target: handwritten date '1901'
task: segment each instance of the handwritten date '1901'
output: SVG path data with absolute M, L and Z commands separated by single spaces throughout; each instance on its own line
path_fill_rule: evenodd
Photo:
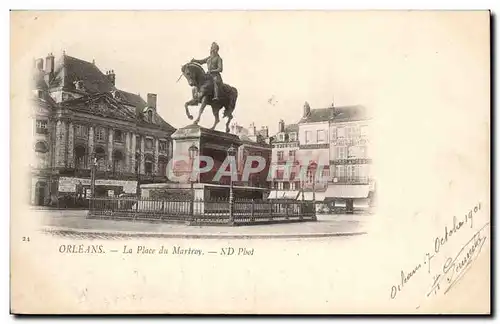
M 432 276 L 432 287 L 427 296 L 428 298 L 432 293 L 436 294 L 441 288 L 444 279 L 446 280 L 447 286 L 444 292 L 445 294 L 464 274 L 470 265 L 480 253 L 482 247 L 486 240 L 483 231 L 490 223 L 486 223 L 481 229 L 474 233 L 473 237 L 466 243 L 454 257 L 447 257 L 440 273 Z M 473 217 L 482 207 L 480 202 L 466 213 L 464 217 L 457 218 L 455 215 L 453 219 L 452 227 L 444 226 L 444 236 L 439 236 L 434 239 L 434 250 L 430 253 L 426 253 L 422 263 L 417 263 L 416 266 L 408 271 L 401 270 L 398 284 L 392 286 L 390 294 L 391 299 L 395 299 L 397 295 L 403 291 L 404 287 L 410 283 L 410 281 L 420 273 L 422 268 L 427 270 L 427 274 L 431 274 L 432 270 L 431 264 L 435 263 L 435 257 L 441 252 L 443 247 L 462 229 L 468 227 L 473 229 Z

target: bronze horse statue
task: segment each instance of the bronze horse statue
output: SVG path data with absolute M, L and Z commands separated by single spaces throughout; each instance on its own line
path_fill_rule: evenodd
M 232 113 L 234 111 L 238 95 L 237 89 L 227 84 L 223 84 L 220 90 L 220 99 L 216 101 L 213 100 L 214 94 L 214 90 L 213 79 L 208 75 L 200 64 L 191 62 L 182 66 L 181 70 L 183 74 L 192 88 L 192 94 L 193 98 L 185 103 L 185 109 L 187 117 L 192 120 L 193 118 L 189 111 L 189 106 L 195 106 L 201 103 L 198 116 L 194 121 L 195 125 L 199 123 L 201 115 L 202 115 L 206 105 L 210 105 L 212 109 L 215 118 L 214 123 L 211 129 L 215 129 L 220 120 L 219 115 L 220 108 L 225 108 L 223 117 L 227 117 L 226 130 L 228 134 L 230 130 L 229 125 L 233 117 Z

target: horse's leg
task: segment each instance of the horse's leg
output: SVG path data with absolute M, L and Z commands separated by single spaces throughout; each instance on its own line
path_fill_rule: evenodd
M 199 122 L 205 108 L 207 104 L 207 96 L 204 96 L 201 101 L 201 105 L 199 111 L 198 117 L 197 118 L 194 122 L 194 123 L 196 126 Z
M 219 112 L 221 108 L 219 105 L 213 105 L 212 108 L 213 113 L 215 120 L 214 118 L 214 123 L 212 127 L 211 128 L 212 130 L 215 129 L 215 128 L 220 121 L 219 116 Z
M 229 133 L 230 131 L 230 123 L 233 118 L 232 114 L 229 114 L 227 118 L 226 127 L 226 133 Z
M 193 118 L 193 116 L 191 115 L 188 107 L 191 105 L 197 105 L 198 102 L 194 99 L 191 100 L 186 102 L 185 105 L 185 111 L 187 116 L 191 121 Z

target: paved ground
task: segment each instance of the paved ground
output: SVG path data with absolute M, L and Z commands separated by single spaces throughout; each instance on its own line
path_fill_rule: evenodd
M 74 238 L 118 238 L 147 236 L 152 237 L 193 237 L 206 238 L 211 237 L 218 238 L 223 237 L 254 238 L 277 237 L 321 237 L 364 234 L 363 225 L 373 216 L 367 215 L 318 215 L 318 222 L 289 223 L 232 227 L 226 226 L 190 226 L 182 224 L 157 223 L 90 219 L 86 218 L 87 211 L 79 210 L 42 210 L 44 211 L 33 211 L 42 218 L 44 230 L 60 236 L 68 236 Z

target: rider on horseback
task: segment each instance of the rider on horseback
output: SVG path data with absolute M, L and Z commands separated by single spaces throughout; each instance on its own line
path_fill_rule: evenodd
M 222 85 L 222 79 L 220 74 L 223 69 L 222 58 L 218 55 L 219 47 L 217 43 L 213 42 L 211 46 L 210 52 L 210 56 L 204 59 L 199 60 L 193 59 L 190 61 L 200 64 L 207 64 L 208 69 L 208 73 L 212 78 L 214 86 L 214 96 L 213 100 L 218 102 L 219 98 L 219 92 Z

